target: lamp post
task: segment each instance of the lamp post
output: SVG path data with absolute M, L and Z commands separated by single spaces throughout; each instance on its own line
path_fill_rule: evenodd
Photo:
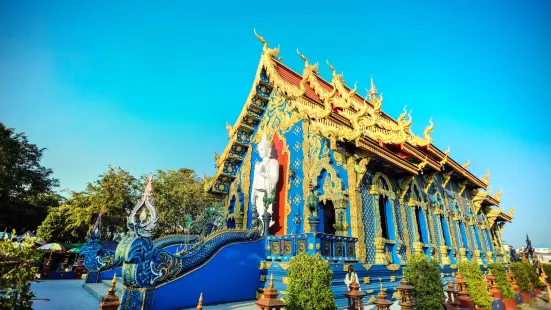
M 400 285 L 395 288 L 400 292 L 401 297 L 399 303 L 398 303 L 401 307 L 402 310 L 413 310 L 415 305 L 415 303 L 412 298 L 412 293 L 414 290 L 414 288 L 404 276 L 400 281 Z

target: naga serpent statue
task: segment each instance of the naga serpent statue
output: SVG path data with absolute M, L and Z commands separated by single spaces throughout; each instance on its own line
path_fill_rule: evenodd
M 84 266 L 89 271 L 85 282 L 98 282 L 98 278 L 99 272 L 120 267 L 123 261 L 115 257 L 115 251 L 104 248 L 100 240 L 101 234 L 101 218 L 102 214 L 101 210 L 85 245 L 80 249 L 80 254 L 84 259 Z
M 218 230 L 205 237 L 194 240 L 193 248 L 183 254 L 172 254 L 163 249 L 163 247 L 181 240 L 182 236 L 169 236 L 153 241 L 151 237 L 151 232 L 156 227 L 157 215 L 151 195 L 151 177 L 142 197 L 135 206 L 127 220 L 127 225 L 129 232 L 121 241 L 116 249 L 115 259 L 124 262 L 122 270 L 123 292 L 121 305 L 125 309 L 152 309 L 154 288 L 163 283 L 170 282 L 181 277 L 205 263 L 223 247 L 231 243 L 253 241 L 261 238 L 258 230 Z M 217 213 L 213 210 L 205 210 L 206 218 L 213 217 Z M 213 226 L 213 220 L 207 219 L 207 226 Z M 142 210 L 141 215 L 137 218 L 138 210 Z M 205 229 L 200 233 L 205 235 Z

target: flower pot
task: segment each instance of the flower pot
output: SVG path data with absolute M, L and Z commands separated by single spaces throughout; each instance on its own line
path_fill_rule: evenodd
M 540 295 L 541 294 L 541 290 L 539 289 L 535 289 L 535 291 L 536 295 Z
M 517 309 L 515 300 L 513 299 L 502 299 L 503 305 L 505 310 L 515 310 Z
M 527 302 L 531 300 L 532 299 L 532 295 L 529 293 L 521 293 L 523 300 L 523 302 Z

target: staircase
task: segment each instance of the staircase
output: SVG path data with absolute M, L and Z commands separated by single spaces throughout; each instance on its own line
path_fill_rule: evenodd
M 111 285 L 111 280 L 103 280 L 99 283 L 85 283 L 82 287 L 95 297 L 99 301 L 101 301 L 102 297 L 106 296 Z M 122 279 L 121 277 L 117 277 L 116 286 L 116 290 L 115 294 L 120 297 L 122 296 L 122 292 L 123 288 Z

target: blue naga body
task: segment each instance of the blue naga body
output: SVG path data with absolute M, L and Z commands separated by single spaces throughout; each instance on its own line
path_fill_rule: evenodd
M 183 255 L 174 255 L 156 246 L 150 238 L 132 234 L 124 238 L 119 244 L 116 251 L 116 259 L 124 262 L 122 273 L 124 287 L 122 301 L 122 309 L 150 309 L 153 300 L 154 288 L 160 284 L 173 281 L 204 264 L 221 249 L 225 246 L 234 243 L 257 240 L 261 238 L 257 230 L 223 230 L 215 233 L 196 245 L 193 250 Z
M 123 269 L 123 284 L 128 287 L 143 288 L 149 288 L 164 282 L 170 281 L 190 271 L 204 263 L 221 248 L 229 244 L 243 241 L 256 240 L 260 237 L 257 230 L 249 231 L 227 230 L 212 234 L 209 238 L 202 242 L 192 251 L 184 255 L 175 255 L 171 254 L 159 247 L 156 247 L 150 238 L 133 235 L 128 236 L 120 242 L 116 252 L 116 260 L 120 260 L 124 262 Z

